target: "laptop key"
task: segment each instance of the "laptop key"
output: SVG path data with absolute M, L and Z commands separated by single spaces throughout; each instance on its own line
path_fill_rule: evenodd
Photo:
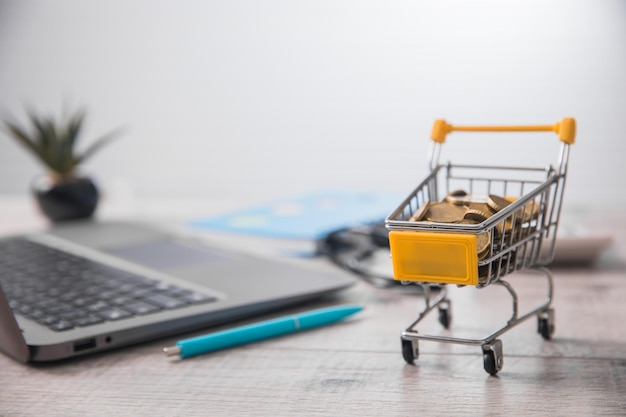
M 131 313 L 123 309 L 115 307 L 111 307 L 98 311 L 97 315 L 107 320 L 114 321 L 130 317 L 132 317 Z
M 137 289 L 137 288 L 135 285 L 126 283 L 119 286 L 117 289 L 120 293 L 129 293 Z
M 144 296 L 144 300 L 150 303 L 166 309 L 172 309 L 180 307 L 188 304 L 184 302 L 175 298 L 170 297 L 162 294 L 152 294 L 145 297 Z
M 161 310 L 160 308 L 154 305 L 140 301 L 136 301 L 131 303 L 124 305 L 124 309 L 129 311 L 135 314 L 140 315 L 152 313 Z
M 105 321 L 103 318 L 91 315 L 87 316 L 86 316 L 73 319 L 72 322 L 75 326 L 79 327 L 83 327 L 87 326 L 101 323 Z
M 47 326 L 52 330 L 57 331 L 59 331 L 68 330 L 73 328 L 73 326 L 70 322 L 63 320 L 59 320 Z
M 97 300 L 92 303 L 85 306 L 88 310 L 94 312 L 106 309 L 110 307 L 108 303 L 103 300 Z
M 57 304 L 53 304 L 50 306 L 45 308 L 46 312 L 52 315 L 57 315 L 61 313 L 64 313 L 72 311 L 73 309 L 72 307 L 66 304 L 56 303 Z
M 84 307 L 89 306 L 96 303 L 97 300 L 93 299 L 95 298 L 88 297 L 84 297 L 80 296 L 82 297 L 75 298 L 72 302 L 73 305 L 77 307 Z
M 70 322 L 78 318 L 79 318 L 83 317 L 87 315 L 87 312 L 82 310 L 75 310 L 73 311 L 59 314 L 59 317 L 63 320 L 70 321 Z
M 51 315 L 44 315 L 44 316 L 37 320 L 36 321 L 41 324 L 45 326 L 49 326 L 58 321 L 59 321 L 59 318 L 57 316 Z
M 126 296 L 121 296 L 115 298 L 111 300 L 109 300 L 110 304 L 116 306 L 123 306 L 128 304 L 134 301 L 134 299 L 130 297 Z
M 37 309 L 35 309 L 33 310 L 26 316 L 36 321 L 44 317 L 46 314 L 43 310 Z
M 192 294 L 187 294 L 177 297 L 185 302 L 192 304 L 198 304 L 216 301 L 217 299 L 216 297 L 212 296 L 205 295 L 200 293 L 190 293 Z
M 137 289 L 128 295 L 136 298 L 140 298 L 148 294 L 150 294 L 152 293 L 152 289 L 150 288 L 139 288 L 141 289 Z
M 99 294 L 98 293 L 98 298 L 104 300 L 110 300 L 115 298 L 119 296 L 121 294 L 117 291 L 111 290 L 106 290 L 108 291 L 104 291 Z

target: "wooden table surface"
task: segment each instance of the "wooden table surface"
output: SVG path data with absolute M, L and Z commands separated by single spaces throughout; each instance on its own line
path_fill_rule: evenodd
M 555 287 L 556 332 L 553 340 L 545 342 L 537 332 L 534 317 L 502 335 L 505 367 L 494 377 L 484 372 L 480 347 L 420 341 L 420 357 L 413 366 L 404 363 L 400 348 L 400 332 L 418 316 L 424 297 L 378 289 L 362 281 L 337 295 L 298 307 L 293 311 L 340 303 L 362 303 L 367 309 L 347 322 L 185 360 L 167 359 L 160 349 L 176 341 L 172 338 L 49 365 L 21 365 L 0 354 L 0 417 L 35 416 L 291 416 L 423 416 L 440 415 L 487 416 L 504 415 L 527 416 L 626 416 L 626 309 L 626 212 L 605 216 L 602 226 L 616 238 L 613 246 L 599 264 L 583 268 L 553 268 Z M 509 318 L 512 301 L 500 286 L 492 285 L 483 289 L 450 287 L 453 321 L 449 332 L 438 325 L 435 314 L 417 328 L 423 333 L 485 337 Z M 521 312 L 543 302 L 546 296 L 544 279 L 541 275 L 516 273 L 509 280 L 521 295 Z

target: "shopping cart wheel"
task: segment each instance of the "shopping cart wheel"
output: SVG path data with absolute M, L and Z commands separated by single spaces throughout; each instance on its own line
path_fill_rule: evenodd
M 483 355 L 483 362 L 485 371 L 491 375 L 495 375 L 502 369 L 503 365 L 503 361 L 502 344 L 501 340 L 497 339 L 492 342 L 482 345 Z
M 415 360 L 419 357 L 419 351 L 418 342 L 416 339 L 415 341 L 402 339 L 402 354 L 405 361 L 409 364 L 413 365 Z
M 538 331 L 545 340 L 551 340 L 552 337 L 555 331 L 554 316 L 554 309 L 551 308 L 546 311 L 542 312 L 537 315 L 538 323 Z
M 440 323 L 445 329 L 449 329 L 452 320 L 452 316 L 450 308 L 450 300 L 444 300 L 441 304 L 438 309 L 438 319 Z

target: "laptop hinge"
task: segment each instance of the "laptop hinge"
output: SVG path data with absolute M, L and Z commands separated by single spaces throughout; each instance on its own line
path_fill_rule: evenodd
M 28 346 L 25 341 L 21 331 L 10 307 L 5 294 L 0 287 L 0 351 L 6 354 L 19 362 L 24 363 L 28 362 L 30 358 L 30 351 Z

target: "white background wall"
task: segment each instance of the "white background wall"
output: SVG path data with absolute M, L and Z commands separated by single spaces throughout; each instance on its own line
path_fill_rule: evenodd
M 578 120 L 578 140 L 572 149 L 565 204 L 624 207 L 626 196 L 622 181 L 626 172 L 626 2 L 620 0 L 500 1 L 229 0 L 179 1 L 141 0 L 86 1 L 0 0 L 0 115 L 25 121 L 25 106 L 59 117 L 62 107 L 86 106 L 89 114 L 82 144 L 119 125 L 127 126 L 126 134 L 84 166 L 106 189 L 124 188 L 139 196 L 276 197 L 330 186 L 410 191 L 427 172 L 428 135 L 436 117 L 458 124 L 551 124 L 570 116 Z M 459 147 L 464 163 L 494 159 L 524 165 L 556 161 L 558 141 L 550 135 L 497 145 L 471 136 L 445 144 Z M 0 193 L 25 193 L 31 178 L 43 169 L 7 136 L 0 134 Z

